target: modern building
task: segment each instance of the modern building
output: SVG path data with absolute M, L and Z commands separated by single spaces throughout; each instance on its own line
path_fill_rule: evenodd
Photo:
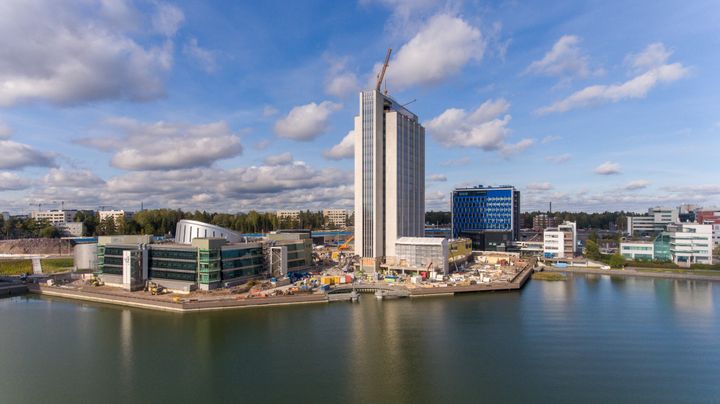
M 232 243 L 246 241 L 242 235 L 234 231 L 218 226 L 198 221 L 183 219 L 176 223 L 175 242 L 179 244 L 192 244 L 192 240 L 196 238 L 223 238 Z
M 703 210 L 699 210 L 695 212 L 695 216 L 697 224 L 705 224 L 713 226 L 713 245 L 716 246 L 720 245 L 720 209 L 715 209 Z
M 65 223 L 69 222 L 73 222 L 77 213 L 77 210 L 49 210 L 45 211 L 31 211 L 31 218 L 37 220 L 44 220 L 51 224 Z
M 547 258 L 573 258 L 577 248 L 577 239 L 576 222 L 566 222 L 565 222 L 555 228 L 546 228 L 543 234 L 543 256 Z
M 388 257 L 389 269 L 420 272 L 425 271 L 428 273 L 432 272 L 444 274 L 448 274 L 449 270 L 449 253 L 448 240 L 444 238 L 416 237 L 402 237 L 396 240 L 395 251 L 396 252 L 395 259 Z
M 323 214 L 324 218 L 326 218 L 328 223 L 336 228 L 346 228 L 349 215 L 348 210 L 342 209 L 323 209 Z
M 712 225 L 692 224 L 682 223 L 668 226 L 668 232 L 670 236 L 670 251 L 673 262 L 679 265 L 704 264 L 712 264 Z
M 422 237 L 424 233 L 425 195 L 425 131 L 417 116 L 390 97 L 377 90 L 361 91 L 359 116 L 355 116 L 355 214 L 355 253 L 361 257 L 361 267 L 367 270 L 376 270 L 385 256 L 395 256 L 396 241 L 403 237 Z
M 309 270 L 312 265 L 312 251 L 313 247 L 311 231 L 298 231 L 286 230 L 268 234 L 266 238 L 270 241 L 269 245 L 275 248 L 277 254 L 274 260 L 276 264 L 279 257 L 284 257 L 284 266 L 278 267 L 274 267 L 271 272 L 276 276 L 286 275 L 293 272 L 303 272 Z
M 277 218 L 282 221 L 284 220 L 292 222 L 294 221 L 298 221 L 300 216 L 301 211 L 299 210 L 279 210 L 277 211 L 276 212 Z
M 127 212 L 123 210 L 102 210 L 98 212 L 98 217 L 100 222 L 105 221 L 108 217 L 112 217 L 113 221 L 117 224 L 120 219 L 126 220 L 133 216 L 131 212 Z
M 452 208 L 452 238 L 458 238 L 462 237 L 471 239 L 475 250 L 488 251 L 504 251 L 519 239 L 520 229 L 520 192 L 510 185 L 485 187 L 481 185 L 476 187 L 455 189 L 451 194 Z
M 80 222 L 62 222 L 58 223 L 53 224 L 60 232 L 63 236 L 74 237 L 83 237 L 85 230 L 84 223 Z
M 533 224 L 532 228 L 536 231 L 541 231 L 549 227 L 555 227 L 555 221 L 554 217 L 544 213 L 534 215 L 533 220 Z
M 620 254 L 625 258 L 629 260 L 644 261 L 651 261 L 655 259 L 654 249 L 655 243 L 647 241 L 630 241 L 620 243 Z
M 665 230 L 668 224 L 679 223 L 679 214 L 678 209 L 672 208 L 667 208 L 656 207 L 648 209 L 648 214 L 636 216 L 627 216 L 627 231 L 631 236 L 636 235 L 646 235 L 657 234 Z

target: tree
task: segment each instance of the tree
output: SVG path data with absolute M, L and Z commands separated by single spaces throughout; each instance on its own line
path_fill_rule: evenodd
M 625 264 L 625 259 L 621 254 L 617 253 L 615 253 L 610 257 L 609 261 L 609 265 L 613 268 L 623 268 Z
M 601 258 L 601 255 L 597 242 L 591 239 L 586 240 L 585 251 L 585 256 L 590 259 L 597 260 Z

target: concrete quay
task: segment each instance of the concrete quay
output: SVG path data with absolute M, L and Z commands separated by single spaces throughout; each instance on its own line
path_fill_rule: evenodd
M 689 280 L 712 281 L 720 281 L 720 271 L 717 276 L 707 275 L 701 275 L 686 273 L 645 272 L 636 270 L 631 268 L 627 268 L 622 270 L 614 269 L 607 270 L 598 268 L 586 268 L 570 267 L 564 268 L 544 267 L 543 271 L 549 272 L 591 274 L 627 277 L 659 278 L 664 279 Z
M 533 272 L 533 265 L 528 265 L 509 282 L 495 282 L 488 284 L 481 284 L 462 286 L 430 287 L 431 288 L 414 288 L 410 290 L 410 297 L 416 297 L 446 295 L 452 295 L 464 293 L 489 292 L 512 291 L 521 289 L 530 277 Z
M 0 297 L 4 297 L 20 295 L 27 293 L 28 289 L 26 285 L 21 283 L 10 283 L 0 282 Z

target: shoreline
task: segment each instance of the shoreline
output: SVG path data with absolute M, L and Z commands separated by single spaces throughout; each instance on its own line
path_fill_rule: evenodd
M 27 292 L 43 296 L 59 297 L 67 299 L 168 312 L 179 313 L 205 312 L 260 307 L 267 307 L 306 304 L 328 303 L 333 302 L 326 294 L 320 294 L 285 296 L 247 299 L 224 299 L 174 302 L 164 299 L 142 295 L 134 296 L 127 296 L 117 293 L 81 290 L 71 288 L 36 284 L 31 284 L 27 286 Z M 509 282 L 492 284 L 484 284 L 464 286 L 452 286 L 408 289 L 410 298 L 439 296 L 452 296 L 459 294 L 489 292 L 501 292 L 521 290 L 533 272 L 533 266 L 527 266 Z
M 621 270 L 615 269 L 606 270 L 598 268 L 592 268 L 570 267 L 564 268 L 544 267 L 542 271 L 562 273 L 572 273 L 591 274 L 615 276 L 630 277 L 661 278 L 659 279 L 689 280 L 712 281 L 720 281 L 720 271 L 718 276 L 689 274 L 681 273 L 646 272 L 638 271 L 634 269 L 625 269 Z

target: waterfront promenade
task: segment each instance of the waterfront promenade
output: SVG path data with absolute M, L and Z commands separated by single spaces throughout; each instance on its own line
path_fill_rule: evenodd
M 564 268 L 549 267 L 545 266 L 543 270 L 549 272 L 568 273 L 594 274 L 615 276 L 634 277 L 656 278 L 682 280 L 720 281 L 720 270 L 717 275 L 712 275 L 685 273 L 659 272 L 646 272 L 632 268 L 620 269 L 610 269 L 610 270 L 595 268 L 568 267 Z

